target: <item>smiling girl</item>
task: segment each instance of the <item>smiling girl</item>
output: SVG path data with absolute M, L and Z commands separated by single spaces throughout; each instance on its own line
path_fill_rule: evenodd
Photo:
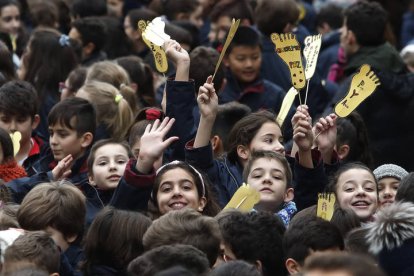
M 167 117 L 161 123 L 158 119 L 152 124 L 148 124 L 140 141 L 141 146 L 137 160 L 131 159 L 127 165 L 124 175 L 111 201 L 111 205 L 117 208 L 132 210 L 147 210 L 149 201 L 153 206 L 154 218 L 173 210 L 179 210 L 185 208 L 191 208 L 205 215 L 214 216 L 219 212 L 219 207 L 215 202 L 211 194 L 208 180 L 193 167 L 185 162 L 179 161 L 174 161 L 166 164 L 160 168 L 155 172 L 154 167 L 154 163 L 162 156 L 163 152 L 172 142 L 179 138 L 174 136 L 164 140 L 164 138 L 171 128 L 175 120 Z
M 340 167 L 336 173 L 330 184 L 330 190 L 336 194 L 337 202 L 341 208 L 353 210 L 363 223 L 372 220 L 375 213 L 378 207 L 378 196 L 377 183 L 374 175 L 370 169 L 361 163 L 349 163 Z

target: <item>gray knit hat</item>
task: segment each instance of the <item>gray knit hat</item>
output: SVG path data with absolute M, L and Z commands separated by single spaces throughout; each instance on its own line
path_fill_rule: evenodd
M 386 177 L 393 177 L 399 180 L 400 180 L 405 177 L 408 173 L 406 170 L 399 166 L 394 164 L 385 164 L 376 168 L 373 172 L 373 173 L 378 181 Z

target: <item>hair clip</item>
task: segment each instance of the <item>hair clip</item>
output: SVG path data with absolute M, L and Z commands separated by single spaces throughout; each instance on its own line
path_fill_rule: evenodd
M 119 103 L 123 98 L 123 96 L 121 94 L 117 94 L 115 97 L 115 101 L 118 105 Z
M 154 108 L 150 108 L 145 111 L 146 116 L 146 120 L 153 120 L 160 119 L 161 117 L 161 111 Z
M 70 46 L 70 40 L 69 36 L 68 36 L 64 34 L 62 34 L 59 39 L 59 43 L 62 47 L 66 46 Z

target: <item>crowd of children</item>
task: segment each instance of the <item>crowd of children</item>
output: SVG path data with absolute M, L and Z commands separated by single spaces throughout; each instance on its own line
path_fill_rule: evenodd
M 232 0 L 57 0 L 50 1 L 0 0 L 0 275 L 265 275 L 362 275 L 411 275 L 414 271 L 414 173 L 414 161 L 408 148 L 414 134 L 412 126 L 413 92 L 410 51 L 414 38 L 412 9 L 404 15 L 385 1 L 378 1 Z M 276 119 L 292 83 L 289 68 L 275 50 L 270 36 L 274 34 L 293 33 L 303 49 L 306 36 L 322 33 L 321 47 L 315 72 L 306 90 L 299 91 L 282 124 Z M 362 64 L 369 64 L 381 82 L 380 87 L 345 118 L 333 113 L 333 106 L 348 93 L 353 75 Z M 147 46 L 138 24 L 141 19 L 147 23 L 159 16 L 166 24 L 165 31 L 170 37 L 162 46 L 169 68 L 163 73 L 156 71 L 160 56 Z M 258 195 L 257 203 L 247 212 L 225 207 L 244 182 Z M 224 46 L 233 18 L 240 19 L 240 24 L 228 47 Z M 328 206 L 328 215 L 320 211 Z

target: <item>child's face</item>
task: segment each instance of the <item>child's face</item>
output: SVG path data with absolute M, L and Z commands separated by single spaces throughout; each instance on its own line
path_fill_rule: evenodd
M 205 206 L 206 200 L 204 197 L 200 198 L 199 197 L 196 185 L 192 176 L 188 172 L 181 168 L 175 168 L 166 172 L 162 175 L 157 194 L 158 207 L 161 215 L 173 210 L 179 210 L 185 208 L 191 208 L 201 212 Z
M 375 212 L 377 208 L 377 189 L 375 180 L 372 174 L 367 170 L 358 168 L 354 168 L 344 172 L 339 177 L 337 182 L 336 193 L 338 202 L 341 208 L 345 208 L 352 209 L 362 221 L 369 220 Z
M 276 152 L 283 154 L 285 153 L 284 147 L 282 144 L 283 138 L 280 127 L 276 123 L 270 122 L 265 122 L 256 134 L 252 140 L 249 146 L 249 150 L 251 151 L 264 150 Z
M 92 169 L 93 175 L 89 176 L 89 180 L 92 185 L 96 186 L 100 189 L 104 190 L 115 189 L 118 185 L 119 181 L 124 173 L 126 165 L 129 159 L 127 150 L 123 146 L 119 144 L 106 144 L 96 150 Z
M 85 134 L 79 137 L 76 130 L 71 129 L 57 122 L 54 126 L 49 126 L 50 142 L 50 146 L 55 160 L 58 161 L 62 160 L 65 157 L 70 154 L 76 159 L 82 155 L 85 149 L 88 145 L 85 140 Z
M 4 6 L 0 11 L 0 31 L 16 36 L 18 35 L 18 31 L 20 27 L 21 23 L 20 18 L 20 13 L 18 7 L 14 5 L 7 5 L 9 6 Z
M 260 158 L 254 161 L 247 179 L 249 185 L 260 193 L 260 201 L 257 205 L 263 210 L 274 212 L 278 210 L 283 203 L 292 200 L 291 196 L 294 190 L 290 189 L 286 189 L 287 181 L 285 170 L 282 164 L 278 160 L 266 158 Z
M 227 16 L 220 16 L 216 22 L 211 22 L 211 26 L 210 31 L 208 35 L 209 41 L 212 43 L 219 41 L 224 41 L 225 38 L 227 33 L 231 26 L 232 22 L 231 18 Z
M 400 184 L 399 180 L 393 177 L 385 177 L 378 181 L 378 185 L 379 203 L 381 207 L 390 205 L 395 201 L 395 197 Z
M 261 50 L 259 46 L 252 47 L 248 46 L 234 46 L 228 56 L 225 59 L 225 64 L 230 70 L 234 77 L 241 83 L 246 84 L 250 83 L 254 81 L 258 78 L 260 70 L 261 62 Z
M 32 132 L 38 125 L 40 120 L 37 114 L 33 120 L 30 116 L 9 116 L 0 111 L 0 127 L 6 130 L 10 133 L 13 133 L 18 130 L 22 136 L 20 143 L 22 149 L 26 144 L 30 142 Z

